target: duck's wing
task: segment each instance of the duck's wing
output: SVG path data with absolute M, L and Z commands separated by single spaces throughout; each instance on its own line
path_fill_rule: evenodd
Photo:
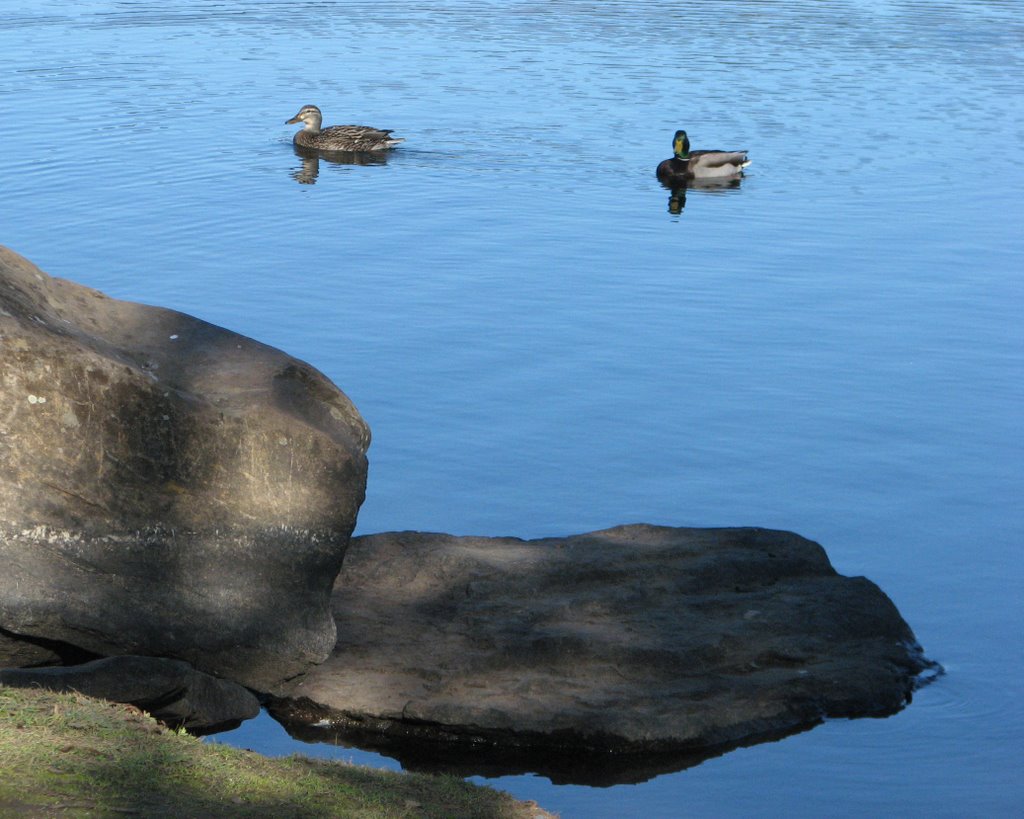
M 356 125 L 337 125 L 324 128 L 319 133 L 333 137 L 374 140 L 387 139 L 391 133 L 391 129 L 380 129 L 368 126 Z
M 746 150 L 735 151 L 702 150 L 691 152 L 691 157 L 695 159 L 698 167 L 713 168 L 720 168 L 725 166 L 746 167 L 749 163 Z
M 367 126 L 355 125 L 338 125 L 323 129 L 317 136 L 317 146 L 324 150 L 337 146 L 338 149 L 352 151 L 377 150 L 389 148 L 403 141 L 403 138 L 393 137 L 390 129 L 379 129 Z

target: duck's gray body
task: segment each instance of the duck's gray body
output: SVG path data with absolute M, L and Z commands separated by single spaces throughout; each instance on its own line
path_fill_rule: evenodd
M 750 164 L 746 150 L 736 151 L 703 150 L 689 151 L 689 141 L 685 131 L 676 131 L 673 143 L 675 156 L 663 161 L 657 166 L 656 173 L 658 179 L 667 184 L 682 184 L 693 180 L 723 178 L 737 176 Z
M 324 151 L 366 152 L 387 150 L 405 140 L 391 136 L 391 130 L 385 130 L 359 125 L 341 125 L 322 128 L 322 114 L 319 108 L 313 105 L 306 105 L 292 118 L 286 124 L 303 122 L 305 127 L 294 135 L 294 143 L 301 147 Z

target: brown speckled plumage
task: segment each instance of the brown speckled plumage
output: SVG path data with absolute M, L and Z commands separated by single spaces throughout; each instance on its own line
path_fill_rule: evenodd
M 322 128 L 322 113 L 316 105 L 305 105 L 287 124 L 303 122 L 306 126 L 295 134 L 294 143 L 302 147 L 325 151 L 365 152 L 386 150 L 405 140 L 391 136 L 391 131 L 357 125 L 341 125 Z

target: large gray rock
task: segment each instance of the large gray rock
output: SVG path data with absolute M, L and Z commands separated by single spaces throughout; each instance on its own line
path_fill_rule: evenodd
M 174 311 L 111 299 L 96 291 L 48 275 L 7 249 L 0 248 L 0 555 L 0 627 L 13 634 L 63 642 L 100 655 L 141 654 L 175 657 L 257 689 L 269 690 L 327 657 L 335 643 L 330 593 L 365 492 L 369 430 L 348 398 L 314 368 L 266 345 Z
M 635 525 L 566 538 L 525 541 L 404 532 L 354 538 L 334 591 L 339 640 L 331 659 L 291 685 L 270 710 L 300 737 L 325 740 L 333 736 L 389 751 L 413 766 L 470 752 L 463 773 L 537 770 L 572 781 L 623 781 L 682 766 L 731 746 L 804 729 L 825 718 L 892 714 L 908 702 L 918 673 L 930 665 L 891 601 L 870 580 L 838 576 L 821 546 L 792 533 L 760 529 L 685 529 Z M 575 773 L 557 772 L 559 760 L 591 754 Z M 651 766 L 637 765 L 638 755 L 660 755 Z
M 59 692 L 77 691 L 90 697 L 134 705 L 171 726 L 182 726 L 195 732 L 232 727 L 259 714 L 260 706 L 255 696 L 242 686 L 197 671 L 185 661 L 149 657 L 120 656 L 98 659 L 81 665 L 43 668 L 0 670 L 0 685 L 23 688 L 36 687 Z

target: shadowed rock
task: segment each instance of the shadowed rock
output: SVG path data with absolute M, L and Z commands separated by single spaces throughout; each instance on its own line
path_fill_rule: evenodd
M 0 628 L 0 668 L 7 667 L 13 668 L 58 665 L 74 665 L 83 663 L 98 658 L 95 654 L 65 643 L 38 638 L 31 638 L 15 634 Z
M 805 729 L 828 717 L 880 716 L 894 713 L 909 701 L 918 673 L 930 666 L 892 602 L 870 580 L 838 576 L 821 546 L 792 533 L 760 529 L 685 529 L 636 525 L 571 537 L 528 541 L 415 533 L 387 533 L 354 539 L 334 591 L 338 642 L 331 659 L 292 684 L 270 710 L 302 738 L 337 739 L 377 747 L 415 767 L 456 764 L 462 774 L 538 770 L 565 781 L 635 781 L 648 773 L 683 767 L 729 747 Z M 581 777 L 580 757 L 588 754 L 602 763 Z
M 0 566 L 0 628 L 14 635 L 62 642 L 100 655 L 143 654 L 176 657 L 259 690 L 269 690 L 325 658 L 336 641 L 329 596 L 365 491 L 368 428 L 349 399 L 314 368 L 266 345 L 174 311 L 111 299 L 89 288 L 49 276 L 9 250 L 0 248 Z
M 182 726 L 195 732 L 232 727 L 259 714 L 260 706 L 255 696 L 240 685 L 199 672 L 183 661 L 137 656 L 120 656 L 98 659 L 81 665 L 61 667 L 0 670 L 0 685 L 23 688 L 36 687 L 59 692 L 77 691 L 91 697 L 135 705 L 159 720 L 175 727 Z

